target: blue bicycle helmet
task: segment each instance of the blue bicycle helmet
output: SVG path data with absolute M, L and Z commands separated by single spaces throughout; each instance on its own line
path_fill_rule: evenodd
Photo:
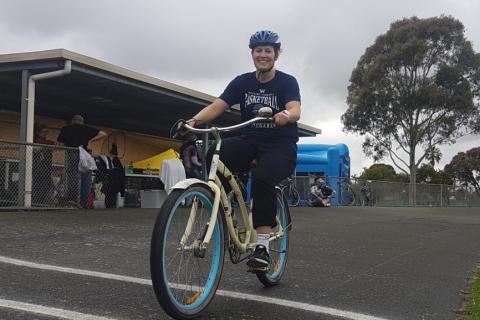
M 253 49 L 258 46 L 273 46 L 276 50 L 280 49 L 281 44 L 279 40 L 279 36 L 274 32 L 266 30 L 261 30 L 263 31 L 258 31 L 255 33 L 250 37 L 249 46 L 250 49 Z

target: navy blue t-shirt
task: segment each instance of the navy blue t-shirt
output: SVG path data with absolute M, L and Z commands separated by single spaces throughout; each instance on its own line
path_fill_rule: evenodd
M 248 120 L 257 116 L 256 112 L 262 107 L 267 106 L 272 107 L 273 115 L 285 109 L 285 105 L 291 101 L 300 101 L 300 94 L 297 80 L 293 76 L 277 70 L 273 79 L 263 84 L 257 80 L 255 72 L 240 75 L 231 81 L 219 98 L 226 102 L 230 106 L 240 103 L 241 116 L 242 122 Z M 259 122 L 245 128 L 245 132 L 246 136 L 264 141 L 274 141 L 298 142 L 298 128 L 296 123 L 290 123 L 284 126 L 276 126 L 272 123 L 263 123 Z

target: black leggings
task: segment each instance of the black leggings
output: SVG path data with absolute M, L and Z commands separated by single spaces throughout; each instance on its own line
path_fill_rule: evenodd
M 247 172 L 250 168 L 251 161 L 256 159 L 256 163 L 252 186 L 253 206 L 252 210 L 253 224 L 255 228 L 263 226 L 276 226 L 276 196 L 275 185 L 293 173 L 296 165 L 297 147 L 295 142 L 281 142 L 271 143 L 252 141 L 244 137 L 235 137 L 223 139 L 220 154 L 220 160 L 233 172 Z M 207 156 L 208 164 L 210 166 L 214 148 L 210 148 Z

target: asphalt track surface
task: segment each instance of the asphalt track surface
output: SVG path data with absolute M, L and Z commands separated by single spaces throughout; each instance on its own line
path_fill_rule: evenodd
M 294 227 L 291 237 L 288 270 L 280 286 L 264 289 L 255 276 L 247 273 L 245 264 L 232 265 L 227 257 L 219 292 L 201 319 L 345 319 L 368 320 L 403 319 L 456 319 L 452 310 L 459 307 L 461 300 L 459 292 L 464 286 L 468 274 L 479 263 L 480 243 L 480 208 L 381 208 L 348 207 L 344 208 L 292 208 Z M 0 319 L 42 320 L 61 319 L 94 320 L 133 319 L 169 319 L 156 301 L 149 279 L 149 241 L 157 209 L 118 209 L 112 210 L 38 211 L 32 212 L 0 212 Z

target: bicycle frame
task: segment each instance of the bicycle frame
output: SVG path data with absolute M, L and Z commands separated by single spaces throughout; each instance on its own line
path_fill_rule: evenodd
M 232 205 L 226 193 L 222 187 L 220 190 L 221 202 L 223 205 L 223 210 L 225 217 L 230 238 L 239 251 L 243 253 L 255 246 L 256 242 L 256 232 L 253 225 L 251 212 L 247 208 L 247 206 L 243 198 L 242 193 L 233 175 L 227 167 L 220 160 L 218 163 L 217 171 L 223 175 L 229 183 L 236 199 L 239 205 L 240 215 L 244 225 L 246 234 L 243 243 L 239 238 L 234 226 L 232 212 Z M 221 185 L 221 181 L 216 176 L 215 184 Z
M 174 188 L 186 189 L 190 185 L 197 183 L 206 184 L 212 190 L 214 197 L 212 212 L 205 235 L 200 246 L 201 250 L 207 248 L 212 236 L 221 203 L 226 222 L 229 236 L 235 246 L 239 252 L 244 253 L 253 248 L 256 244 L 256 232 L 253 225 L 251 212 L 248 210 L 239 187 L 232 173 L 223 163 L 220 159 L 220 155 L 221 141 L 220 132 L 225 131 L 232 131 L 241 128 L 258 121 L 271 121 L 271 118 L 265 117 L 256 117 L 238 125 L 222 128 L 213 127 L 209 129 L 198 129 L 185 124 L 185 127 L 192 132 L 201 133 L 209 132 L 213 134 L 216 141 L 216 145 L 212 160 L 207 182 L 197 179 L 188 179 L 177 184 Z M 232 215 L 232 207 L 227 195 L 217 174 L 223 175 L 230 185 L 232 189 L 239 206 L 242 220 L 245 227 L 245 236 L 244 241 L 241 241 L 235 228 Z M 184 247 L 194 225 L 196 216 L 196 202 L 192 206 L 186 229 L 182 237 L 180 245 Z M 284 235 L 284 230 L 279 222 L 279 229 L 277 234 L 271 237 L 271 241 Z

